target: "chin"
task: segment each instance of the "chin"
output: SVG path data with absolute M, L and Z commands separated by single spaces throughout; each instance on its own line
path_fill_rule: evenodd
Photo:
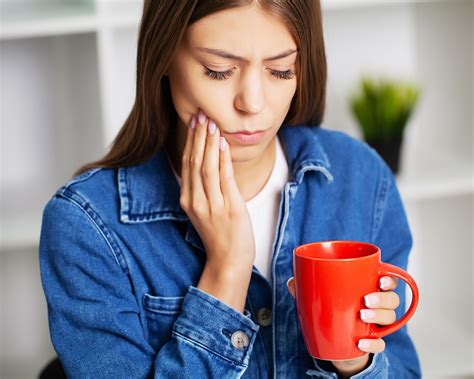
M 230 145 L 230 149 L 232 162 L 242 162 L 254 160 L 262 156 L 268 143 L 263 143 L 252 145 L 242 145 L 238 144 L 234 145 Z

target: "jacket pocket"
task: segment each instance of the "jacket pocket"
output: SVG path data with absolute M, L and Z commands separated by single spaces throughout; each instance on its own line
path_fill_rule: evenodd
M 161 348 L 161 346 L 171 339 L 171 334 L 173 327 L 173 325 L 180 313 L 184 297 L 165 297 L 153 296 L 149 294 L 145 294 L 143 298 L 143 305 L 147 322 L 149 341 L 150 345 L 157 351 Z

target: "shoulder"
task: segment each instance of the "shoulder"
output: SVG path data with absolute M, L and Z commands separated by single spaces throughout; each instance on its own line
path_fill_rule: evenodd
M 326 153 L 332 156 L 346 157 L 349 156 L 353 158 L 355 153 L 358 158 L 359 157 L 377 161 L 381 159 L 377 152 L 364 141 L 356 138 L 342 131 L 330 129 L 316 128 L 311 128 L 319 140 L 321 142 Z
M 99 202 L 106 203 L 114 200 L 117 192 L 117 169 L 101 168 L 94 168 L 74 177 L 63 185 L 56 191 L 55 195 L 72 198 L 80 202 Z
M 358 139 L 342 131 L 319 128 L 310 128 L 317 138 L 327 156 L 330 165 L 333 170 L 357 173 L 363 173 L 372 174 L 387 170 L 386 163 L 375 150 L 364 141 Z
M 87 171 L 71 179 L 58 189 L 45 205 L 42 216 L 40 238 L 40 256 L 43 262 L 67 260 L 68 264 L 93 259 L 102 259 L 107 256 L 112 257 L 114 262 L 126 273 L 128 269 L 123 256 L 123 250 L 114 234 L 118 220 L 116 213 L 119 206 L 116 181 L 117 169 L 94 168 Z
M 56 219 L 66 217 L 70 218 L 71 209 L 74 209 L 93 218 L 97 219 L 99 213 L 105 220 L 111 216 L 111 212 L 118 207 L 117 169 L 94 168 L 74 177 L 58 188 L 46 204 L 43 213 L 43 217 L 52 218 Z
M 364 141 L 359 140 L 341 131 L 319 129 L 314 131 L 327 154 L 330 165 L 330 171 L 341 187 L 350 189 L 352 192 L 357 194 L 358 198 L 367 203 L 375 201 L 374 214 L 376 222 L 374 222 L 374 228 L 378 225 L 377 223 L 381 220 L 381 216 L 386 208 L 389 197 L 391 196 L 394 208 L 401 209 L 401 198 L 398 190 L 396 178 L 392 171 L 382 157 L 378 154 L 376 150 L 370 146 Z

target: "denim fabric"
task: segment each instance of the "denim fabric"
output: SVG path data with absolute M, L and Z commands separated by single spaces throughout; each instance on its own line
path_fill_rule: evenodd
M 163 148 L 143 164 L 121 169 L 92 169 L 76 177 L 60 188 L 46 205 L 43 214 L 39 256 L 42 282 L 47 301 L 52 342 L 69 378 L 301 378 L 305 377 L 338 378 L 324 362 L 313 360 L 307 353 L 297 318 L 295 302 L 287 290 L 286 282 L 293 274 L 293 249 L 300 244 L 328 240 L 358 240 L 378 244 L 382 250 L 382 260 L 406 269 L 412 240 L 404 210 L 391 171 L 376 153 L 364 143 L 339 132 L 300 125 L 296 127 L 284 126 L 278 132 L 290 169 L 291 177 L 282 190 L 278 221 L 274 236 L 270 283 L 253 268 L 244 315 L 196 287 L 205 263 L 206 255 L 201 239 L 179 204 L 180 189 Z M 420 368 L 415 348 L 405 327 L 385 338 L 386 350 L 373 356 L 370 366 L 353 378 L 420 378 Z M 399 319 L 405 310 L 405 282 L 399 281 L 397 292 L 401 301 L 396 313 Z M 258 316 L 264 308 L 271 310 L 271 322 L 263 322 Z M 236 335 L 244 336 L 240 345 L 233 342 Z

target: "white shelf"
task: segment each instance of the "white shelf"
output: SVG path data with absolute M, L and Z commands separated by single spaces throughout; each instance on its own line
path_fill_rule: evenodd
M 348 10 L 366 7 L 394 6 L 401 5 L 412 4 L 424 2 L 426 3 L 431 2 L 442 1 L 444 0 L 321 0 L 321 5 L 323 10 Z
M 410 164 L 415 169 L 402 171 L 397 177 L 397 185 L 404 201 L 411 201 L 428 200 L 465 195 L 474 193 L 474 184 L 473 165 L 468 162 L 461 160 L 450 159 L 446 157 L 437 156 L 433 154 L 433 156 L 427 155 Z
M 415 0 L 321 0 L 321 5 L 323 10 L 340 10 L 358 8 L 360 7 L 377 6 L 396 5 L 402 3 L 413 3 Z
M 415 179 L 410 181 L 408 180 L 400 180 L 398 185 L 402 197 L 404 201 L 409 201 L 430 200 L 472 194 L 474 193 L 474 185 L 472 177 L 460 174 L 458 176 L 452 175 L 443 178 L 442 182 L 439 178 Z
M 1 15 L 0 40 L 26 38 L 95 32 L 105 28 L 125 28 L 138 26 L 142 12 L 143 4 L 142 0 L 119 0 L 115 1 L 100 1 L 95 5 L 89 2 L 74 1 L 70 2 L 42 2 L 38 4 L 27 2 L 1 4 Z
M 91 32 L 96 30 L 98 25 L 97 18 L 93 4 L 84 2 L 73 1 L 71 2 L 49 2 L 5 3 L 0 4 L 1 14 L 0 40 L 71 34 Z
M 125 0 L 120 1 L 99 1 L 97 5 L 98 13 L 100 17 L 100 24 L 105 27 L 124 28 L 134 28 L 138 26 L 142 14 L 143 6 L 143 1 L 139 0 Z

